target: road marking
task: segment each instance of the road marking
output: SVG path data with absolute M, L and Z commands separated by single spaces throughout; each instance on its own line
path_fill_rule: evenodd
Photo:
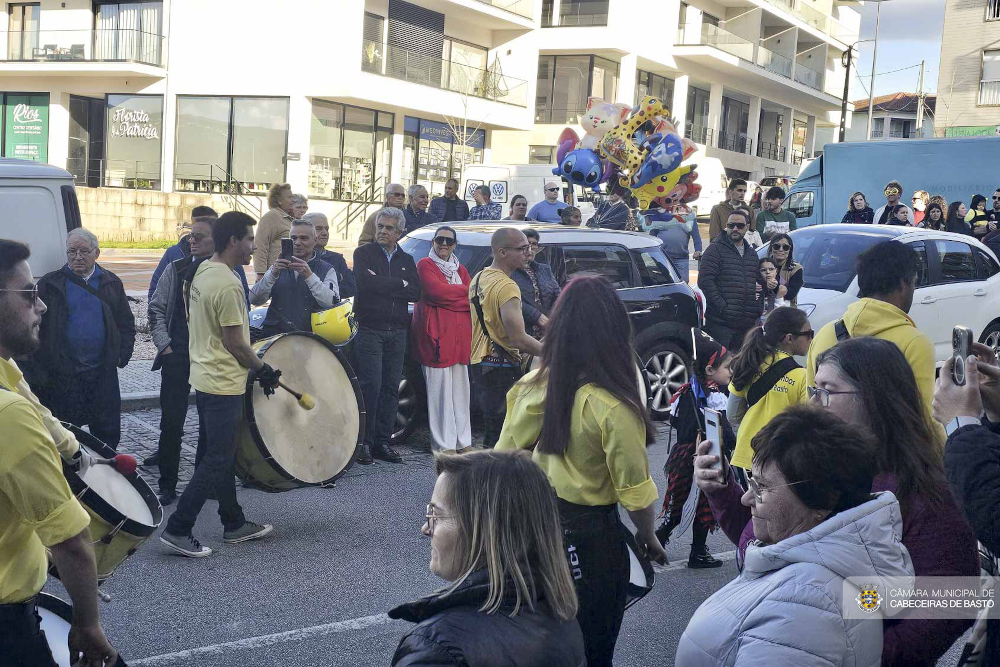
M 129 665 L 168 665 L 177 662 L 205 656 L 220 656 L 237 651 L 257 649 L 274 645 L 326 636 L 350 631 L 359 630 L 391 622 L 386 613 L 376 615 L 341 621 L 273 634 L 266 635 L 213 645 L 153 656 L 137 660 L 129 660 Z

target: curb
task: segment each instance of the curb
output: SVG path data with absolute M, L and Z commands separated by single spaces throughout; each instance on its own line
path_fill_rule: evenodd
M 126 412 L 148 409 L 155 409 L 160 407 L 159 392 L 130 392 L 122 394 L 121 411 Z M 195 393 L 191 392 L 189 396 L 189 405 L 195 405 Z

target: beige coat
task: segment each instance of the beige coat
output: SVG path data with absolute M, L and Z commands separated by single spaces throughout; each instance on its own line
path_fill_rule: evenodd
M 256 227 L 255 240 L 255 249 L 253 255 L 253 264 L 255 273 L 262 274 L 280 257 L 281 238 L 288 238 L 293 217 L 280 208 L 273 208 L 263 215 Z

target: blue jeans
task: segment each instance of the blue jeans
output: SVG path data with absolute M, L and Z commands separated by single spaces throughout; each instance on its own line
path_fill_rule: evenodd
M 398 389 L 402 374 L 408 329 L 379 330 L 361 326 L 356 338 L 354 354 L 366 413 L 366 428 L 364 442 L 368 446 L 377 448 L 389 445 L 392 431 L 396 419 L 398 404 Z
M 178 502 L 177 509 L 168 521 L 166 531 L 174 535 L 185 536 L 190 534 L 210 491 L 214 489 L 219 505 L 219 514 L 225 531 L 234 530 L 242 526 L 246 520 L 236 497 L 235 482 L 235 455 L 244 395 L 217 395 L 196 391 L 196 400 L 199 417 L 199 442 L 204 442 L 205 457 L 196 467 L 193 475 Z

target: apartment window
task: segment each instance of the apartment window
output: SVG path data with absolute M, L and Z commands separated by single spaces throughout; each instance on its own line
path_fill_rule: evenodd
M 100 60 L 139 62 L 157 65 L 162 65 L 162 33 L 163 3 L 159 1 L 153 2 L 98 2 L 95 8 L 95 30 L 94 43 L 95 59 Z
M 103 174 L 103 185 L 110 187 L 124 187 L 142 189 L 160 189 L 163 97 L 159 95 L 110 94 L 106 98 L 105 164 Z
M 362 70 L 379 74 L 383 73 L 385 50 L 383 37 L 385 20 L 382 16 L 366 12 L 363 19 L 363 33 Z
M 652 96 L 657 98 L 664 102 L 667 106 L 672 106 L 672 102 L 674 85 L 674 80 L 645 71 L 638 70 L 636 87 L 635 104 L 647 96 Z
M 872 138 L 879 138 L 883 137 L 884 133 L 884 118 L 873 118 L 872 125 Z
M 987 0 L 986 19 L 987 21 L 1000 19 L 1000 0 Z
M 391 138 L 394 121 L 394 114 L 318 100 L 313 100 L 312 111 L 308 192 L 310 197 L 346 200 L 371 200 L 375 191 L 387 183 L 391 158 Z
M 488 92 L 483 88 L 489 83 L 485 73 L 487 69 L 488 50 L 484 47 L 458 41 L 451 38 L 444 38 L 442 58 L 446 65 L 446 70 L 443 83 L 446 88 L 453 91 L 483 97 Z
M 8 60 L 32 60 L 39 48 L 39 21 L 40 3 L 32 3 L 28 4 L 9 4 Z
M 541 23 L 541 27 L 553 27 L 554 5 L 554 0 L 543 0 L 542 4 Z
M 254 193 L 265 193 L 273 183 L 285 180 L 289 98 L 241 97 L 216 96 L 208 97 L 177 96 L 177 125 L 175 147 L 175 189 L 181 191 L 218 191 L 234 181 L 244 190 Z
M 710 92 L 690 85 L 688 93 L 687 108 L 687 129 L 686 136 L 697 143 L 707 144 L 712 141 L 713 129 L 708 128 L 709 104 Z
M 563 0 L 560 4 L 559 21 L 559 26 L 606 26 L 608 22 L 608 12 L 609 0 Z
M 979 105 L 1000 105 L 1000 50 L 983 51 L 983 58 L 979 100 Z
M 555 163 L 556 151 L 556 146 L 533 145 L 529 145 L 529 155 L 528 164 L 542 164 L 549 165 Z
M 750 148 L 747 142 L 747 133 L 749 118 L 749 104 L 731 98 L 723 97 L 722 116 L 718 145 L 721 149 L 742 153 L 750 153 Z
M 540 56 L 536 94 L 536 123 L 578 124 L 580 114 L 586 111 L 588 97 L 597 96 L 612 101 L 617 93 L 618 64 L 605 59 L 586 55 L 574 56 Z

